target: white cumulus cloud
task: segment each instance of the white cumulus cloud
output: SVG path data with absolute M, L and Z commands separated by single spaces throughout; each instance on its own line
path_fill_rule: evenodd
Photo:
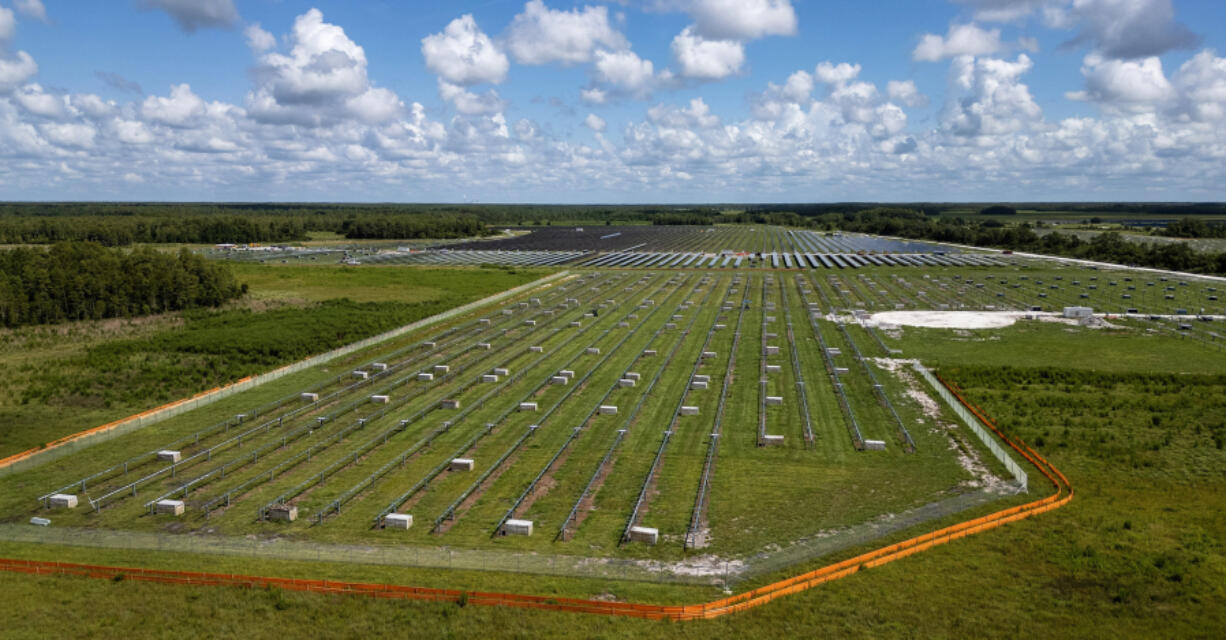
M 428 69 L 450 83 L 464 86 L 486 82 L 498 84 L 505 78 L 509 65 L 507 57 L 477 25 L 471 14 L 467 14 L 451 21 L 443 31 L 423 38 L 421 49 Z
M 47 18 L 46 10 L 41 0 L 15 0 L 14 5 L 18 12 L 27 17 L 41 21 L 46 22 Z
M 772 35 L 794 35 L 797 30 L 797 18 L 790 0 L 690 0 L 683 8 L 695 19 L 695 32 L 706 38 L 717 39 L 749 40 Z
M 673 54 L 679 64 L 682 76 L 702 80 L 718 80 L 737 73 L 745 61 L 744 47 L 740 42 L 733 40 L 707 40 L 694 33 L 691 27 L 687 27 L 673 39 L 671 47 Z
M 983 29 L 973 23 L 951 25 L 945 37 L 935 34 L 924 34 L 913 52 L 911 57 L 917 61 L 933 62 L 964 55 L 977 56 L 990 55 L 998 52 L 1003 48 L 999 29 Z
M 523 12 L 515 16 L 505 35 L 507 50 L 518 63 L 536 65 L 554 63 L 571 65 L 590 62 L 597 47 L 615 50 L 628 48 L 629 44 L 621 33 L 610 24 L 607 8 L 602 6 L 587 6 L 569 11 L 549 9 L 542 0 L 532 0 L 525 5 Z
M 590 129 L 595 132 L 602 132 L 606 130 L 607 124 L 605 120 L 593 113 L 589 113 L 584 120 L 584 124 Z

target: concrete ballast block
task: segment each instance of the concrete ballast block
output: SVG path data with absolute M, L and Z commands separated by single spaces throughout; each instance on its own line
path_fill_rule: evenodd
M 383 521 L 385 528 L 406 530 L 412 527 L 413 521 L 413 516 L 409 514 L 392 513 L 385 516 Z
M 455 458 L 450 461 L 449 468 L 452 471 L 460 471 L 465 472 L 474 470 L 474 463 L 473 459 L 467 458 Z

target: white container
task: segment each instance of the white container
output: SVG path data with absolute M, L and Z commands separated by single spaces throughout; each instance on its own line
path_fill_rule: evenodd
M 690 387 L 693 390 L 707 390 L 709 385 L 708 381 L 693 380 Z
M 433 368 L 433 372 L 437 375 L 443 375 L 449 373 L 449 365 L 435 365 Z
M 459 409 L 461 405 L 460 401 L 457 399 L 445 399 L 441 401 L 441 405 L 443 409 Z
M 657 350 L 652 349 L 650 350 L 644 350 L 643 354 L 641 354 L 645 357 L 649 357 L 656 356 L 657 354 Z
M 699 410 L 697 406 L 681 406 L 679 412 L 680 415 L 685 416 L 691 416 L 699 414 Z
M 708 382 L 710 381 L 710 375 L 704 374 L 695 374 L 691 380 L 697 381 Z
M 533 402 L 520 402 L 519 405 L 519 411 L 537 411 L 538 409 L 537 403 Z
M 613 405 L 600 405 L 598 410 L 601 415 L 616 415 L 618 412 L 618 407 Z
M 538 353 L 542 353 L 543 351 L 543 347 L 534 345 L 529 347 L 529 351 L 531 352 Z
M 658 542 L 659 534 L 658 529 L 654 528 L 636 526 L 630 528 L 629 537 L 630 541 L 638 542 L 642 542 L 647 544 L 654 545 Z
M 63 508 L 70 509 L 78 507 L 78 499 L 76 495 L 70 494 L 55 494 L 49 497 L 49 503 L 52 508 Z
M 353 377 L 360 379 L 367 379 L 369 375 L 368 372 L 360 370 L 356 370 L 352 372 Z
M 763 446 L 778 446 L 784 443 L 784 435 L 764 435 L 762 442 Z
M 558 375 L 565 377 L 568 379 L 573 379 L 576 373 L 572 370 L 561 370 Z
M 701 355 L 702 359 L 709 359 L 717 357 L 717 353 L 713 351 L 704 351 Z
M 769 406 L 778 406 L 783 404 L 783 398 L 780 396 L 766 396 L 765 400 L 765 404 Z
M 781 373 L 782 369 L 781 365 L 769 365 L 769 364 L 765 366 L 766 373 Z
M 637 372 L 626 372 L 623 377 L 627 379 L 631 379 L 636 381 L 640 379 L 640 374 Z
M 372 363 L 371 368 L 378 371 L 385 371 L 388 367 L 387 363 L 375 362 L 377 363 Z
M 566 376 L 552 376 L 548 382 L 552 385 L 564 385 L 568 384 L 569 380 Z
M 306 392 L 300 393 L 300 398 L 307 401 L 312 402 L 318 402 L 318 393 Z
M 571 321 L 569 324 L 570 327 L 579 327 L 581 326 L 581 322 L 579 321 Z
M 184 502 L 179 500 L 161 500 L 155 503 L 155 513 L 160 514 L 173 515 L 177 516 L 183 514 L 185 509 Z
M 493 368 L 493 374 L 501 376 L 505 376 L 509 375 L 509 369 L 500 367 L 500 368 Z
M 422 381 L 432 381 L 434 378 L 434 374 L 426 372 L 422 372 L 417 374 L 417 380 Z
M 383 520 L 385 528 L 405 530 L 411 528 L 413 521 L 413 516 L 409 514 L 392 513 L 385 516 Z
M 449 469 L 452 471 L 463 471 L 465 472 L 474 470 L 474 460 L 467 458 L 455 458 L 450 461 Z
M 509 519 L 503 525 L 501 531 L 503 535 L 516 535 L 531 536 L 533 532 L 534 526 L 533 520 Z
M 618 386 L 623 388 L 628 387 L 636 387 L 636 380 L 629 378 L 621 378 L 618 382 Z
M 491 347 L 490 343 L 486 342 L 480 342 L 482 343 L 477 343 L 476 347 L 479 349 L 485 350 L 489 350 L 492 348 Z
M 835 367 L 834 370 L 836 375 L 845 375 L 849 373 L 849 369 L 845 367 Z
M 864 440 L 864 446 L 866 450 L 871 450 L 878 451 L 886 449 L 886 445 L 885 441 L 879 440 Z
M 833 356 L 837 356 L 841 355 L 841 349 L 836 347 L 831 347 L 827 349 L 828 355 Z
M 498 382 L 499 376 L 491 374 L 483 374 L 481 377 L 481 381 L 484 383 L 489 383 Z
M 765 349 L 765 355 L 779 355 L 779 346 L 768 345 Z
M 375 403 L 388 404 L 391 398 L 387 395 L 371 395 L 371 401 Z
M 157 452 L 157 460 L 162 461 L 176 463 L 180 461 L 182 452 L 173 450 L 162 450 Z
M 589 355 L 600 355 L 600 349 L 595 347 L 590 347 L 585 349 L 585 353 Z

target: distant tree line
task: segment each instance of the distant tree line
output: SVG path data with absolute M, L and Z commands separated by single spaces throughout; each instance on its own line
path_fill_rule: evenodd
M 201 307 L 214 307 L 245 293 L 246 287 L 239 284 L 225 264 L 209 261 L 184 249 L 176 253 L 164 253 L 145 247 L 130 251 L 106 248 L 96 243 L 64 242 L 45 248 L 17 248 L 0 251 L 0 326 L 10 327 L 78 320 L 134 316 Z
M 486 226 L 474 216 L 453 214 L 434 215 L 413 214 L 398 216 L 361 217 L 344 221 L 341 230 L 348 239 L 403 239 L 426 238 L 459 238 L 479 236 L 489 233 Z
M 1145 243 L 1131 242 L 1112 232 L 1099 234 L 1087 241 L 1076 236 L 1058 233 L 1036 234 L 1028 225 L 1006 226 L 994 221 L 981 223 L 959 219 L 932 218 L 918 211 L 893 208 L 879 208 L 854 213 L 828 214 L 814 220 L 813 224 L 825 223 L 850 231 L 1023 251 L 1113 263 L 1200 273 L 1226 274 L 1226 253 L 1197 252 L 1185 243 Z

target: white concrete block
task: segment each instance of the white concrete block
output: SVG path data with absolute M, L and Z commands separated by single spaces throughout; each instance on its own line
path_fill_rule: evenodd
M 699 414 L 699 410 L 697 406 L 681 406 L 679 412 L 680 415 L 685 416 L 691 416 Z
M 765 404 L 769 406 L 779 406 L 783 404 L 783 398 L 780 396 L 766 396 L 765 400 Z
M 864 446 L 866 450 L 872 450 L 877 451 L 886 449 L 886 445 L 885 441 L 879 440 L 864 440 Z
M 590 347 L 585 349 L 585 353 L 589 355 L 600 355 L 600 349 L 595 347 Z
M 657 351 L 653 349 L 649 349 L 651 350 L 646 350 L 643 352 L 643 356 L 648 357 L 655 356 L 657 355 Z
M 618 387 L 636 387 L 636 380 L 628 378 L 621 378 L 618 382 Z
M 538 409 L 537 403 L 533 402 L 520 402 L 519 405 L 519 411 L 537 411 Z
M 367 379 L 369 376 L 368 372 L 360 370 L 356 370 L 352 372 L 353 377 L 360 379 Z
M 565 377 L 572 380 L 575 376 L 575 372 L 572 370 L 561 370 L 558 375 Z
M 404 530 L 411 528 L 413 521 L 413 516 L 409 514 L 392 513 L 385 516 L 383 521 L 385 528 Z
M 502 526 L 501 531 L 503 535 L 518 535 L 531 536 L 534 529 L 534 521 L 517 519 L 508 519 Z
M 433 368 L 433 372 L 437 375 L 441 375 L 449 373 L 449 365 L 435 365 Z
M 385 371 L 389 366 L 385 363 L 377 362 L 371 364 L 371 368 L 377 371 Z
M 486 383 L 491 383 L 498 382 L 499 376 L 492 374 L 485 374 L 481 376 L 481 382 Z
M 384 404 L 388 404 L 390 401 L 390 397 L 387 395 L 371 395 L 371 401 L 375 403 Z
M 707 381 L 693 380 L 690 387 L 693 390 L 704 390 L 708 389 L 709 384 Z
M 629 537 L 630 541 L 638 542 L 642 542 L 646 544 L 654 545 L 658 542 L 659 536 L 659 529 L 639 526 L 635 526 L 630 528 Z
M 319 393 L 308 392 L 304 392 L 300 394 L 300 398 L 307 401 L 312 402 L 318 402 Z
M 552 385 L 565 385 L 569 383 L 569 379 L 563 376 L 552 376 L 548 382 Z
M 161 500 L 155 503 L 155 513 L 160 514 L 173 515 L 177 516 L 183 514 L 185 510 L 184 502 L 179 500 Z
M 444 409 L 459 409 L 461 405 L 460 401 L 457 399 L 445 399 L 441 401 L 441 407 Z
M 769 345 L 765 349 L 766 355 L 779 355 L 779 346 Z
M 426 372 L 422 372 L 417 374 L 417 380 L 422 381 L 432 381 L 434 378 L 434 374 Z
M 611 405 L 600 405 L 598 410 L 599 414 L 604 415 L 616 415 L 618 411 L 617 406 Z
M 176 463 L 180 461 L 182 452 L 174 450 L 162 450 L 157 452 L 157 460 L 162 461 Z
M 509 369 L 503 367 L 493 368 L 493 374 L 501 376 L 505 376 L 509 375 Z
M 769 364 L 765 366 L 766 373 L 781 373 L 782 369 L 781 365 L 771 365 Z
M 491 344 L 487 342 L 481 342 L 476 345 L 477 349 L 486 350 L 491 350 Z
M 535 345 L 529 347 L 529 351 L 535 353 L 543 353 L 543 346 Z
M 640 374 L 637 372 L 626 372 L 623 377 L 629 379 L 636 380 L 636 381 L 640 379 Z
M 455 458 L 450 461 L 449 468 L 452 471 L 472 471 L 474 468 L 474 460 L 467 458 Z
M 763 446 L 776 446 L 784 444 L 784 435 L 772 435 L 768 434 L 763 436 L 763 440 L 762 442 Z
M 55 494 L 49 497 L 49 503 L 52 508 L 63 508 L 70 509 L 78 507 L 78 499 L 76 495 L 70 494 Z

